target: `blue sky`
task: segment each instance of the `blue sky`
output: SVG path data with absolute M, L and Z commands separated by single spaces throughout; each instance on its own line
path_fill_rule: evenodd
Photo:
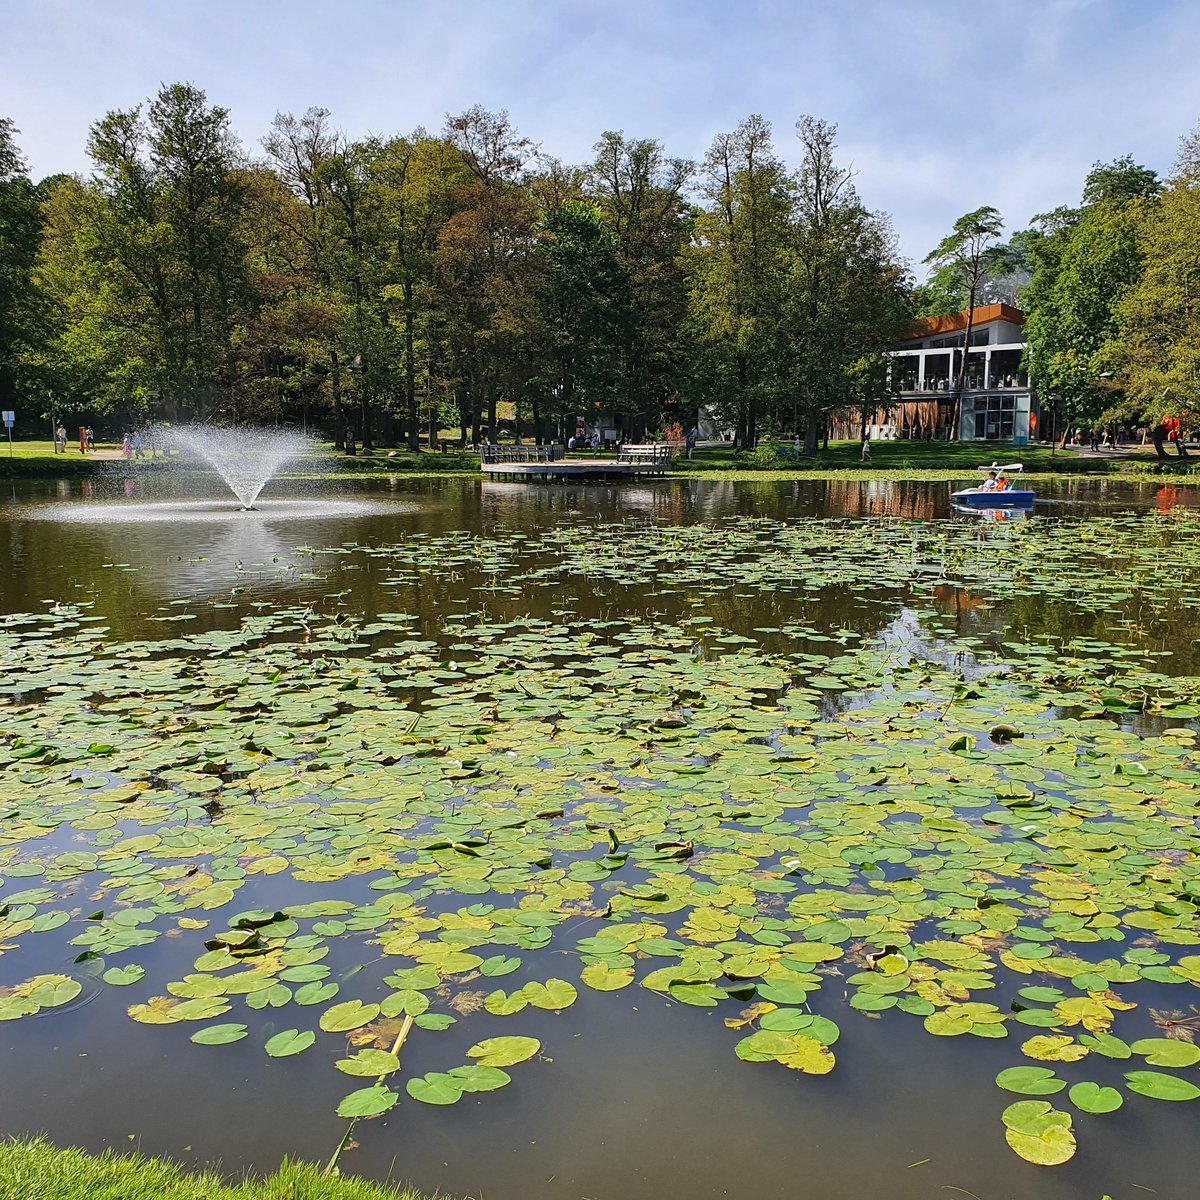
M 230 110 L 235 130 L 253 152 L 275 113 L 323 104 L 349 136 L 441 128 L 446 114 L 477 103 L 509 111 L 520 131 L 566 161 L 583 161 L 604 129 L 660 139 L 672 155 L 699 159 L 714 136 L 756 111 L 772 122 L 782 157 L 796 163 L 795 119 L 808 112 L 838 123 L 842 159 L 858 171 L 857 186 L 870 207 L 891 212 L 904 254 L 917 263 L 961 213 L 987 203 L 1000 209 L 1010 230 L 1024 227 L 1032 214 L 1076 200 L 1090 164 L 1128 153 L 1163 173 L 1171 168 L 1179 138 L 1200 120 L 1200 3 L 1195 0 L 942 0 L 423 0 L 0 0 L 0 114 L 14 118 L 34 174 L 87 170 L 86 128 L 106 110 L 135 105 L 163 83 L 187 79 Z

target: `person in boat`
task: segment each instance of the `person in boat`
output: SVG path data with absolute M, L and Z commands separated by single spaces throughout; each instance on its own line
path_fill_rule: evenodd
M 1010 480 L 1004 474 L 1000 474 L 995 483 L 995 491 L 1004 491 L 1011 490 L 1012 484 Z
M 991 470 L 986 478 L 980 486 L 980 490 L 989 491 L 997 490 L 999 486 L 997 475 L 997 471 Z

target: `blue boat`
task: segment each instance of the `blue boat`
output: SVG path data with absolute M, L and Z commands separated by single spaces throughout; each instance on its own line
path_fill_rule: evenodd
M 1034 504 L 1035 494 L 1032 489 L 1017 486 L 1013 477 L 1019 477 L 1023 471 L 1023 465 L 1019 463 L 1002 465 L 995 463 L 977 468 L 990 480 L 1008 478 L 1008 486 L 1002 488 L 991 482 L 953 492 L 951 498 L 956 505 L 987 509 L 1029 507 Z

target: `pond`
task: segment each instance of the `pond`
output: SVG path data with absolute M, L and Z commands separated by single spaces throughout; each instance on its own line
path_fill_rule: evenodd
M 47 1132 L 54 1140 L 267 1170 L 288 1154 L 463 1197 L 721 1197 L 726 1195 L 1076 1197 L 1191 1194 L 1193 1100 L 1200 1097 L 1200 877 L 1196 724 L 1200 711 L 1200 511 L 1195 490 L 1093 481 L 1043 482 L 1031 517 L 996 521 L 952 512 L 946 483 L 661 481 L 643 486 L 542 486 L 455 479 L 272 484 L 258 512 L 242 513 L 202 486 L 115 477 L 107 482 L 23 483 L 0 500 L 0 1045 L 6 1058 L 0 1133 Z

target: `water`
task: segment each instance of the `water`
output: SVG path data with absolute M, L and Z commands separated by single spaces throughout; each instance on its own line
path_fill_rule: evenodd
M 515 1076 L 511 1087 L 443 1110 L 410 1103 L 362 1129 L 344 1170 L 487 1200 L 729 1196 L 1009 1198 L 1185 1197 L 1194 1191 L 1189 1107 L 1129 1100 L 1116 1117 L 1076 1117 L 1082 1151 L 1070 1166 L 1048 1172 L 1016 1160 L 997 1132 L 999 1110 L 1012 1099 L 990 1085 L 995 1072 L 1018 1061 L 1015 1045 L 969 1038 L 940 1038 L 849 1010 L 834 977 L 820 994 L 843 1028 L 835 1073 L 819 1080 L 734 1059 L 721 1009 L 693 1009 L 635 986 L 610 996 L 581 988 L 578 1003 L 559 1015 L 529 1009 L 506 1019 L 502 1033 L 541 1035 L 555 1061 Z M 561 534 L 586 547 L 618 522 L 634 555 L 640 530 L 762 515 L 789 521 L 827 516 L 952 521 L 946 484 L 829 482 L 745 484 L 670 480 L 639 487 L 553 487 L 396 479 L 339 484 L 324 495 L 280 481 L 257 511 L 243 514 L 211 495 L 180 495 L 159 479 L 102 494 L 91 484 L 18 484 L 0 510 L 0 612 L 44 611 L 52 604 L 80 606 L 109 626 L 109 640 L 172 638 L 178 633 L 235 628 L 241 619 L 291 604 L 356 615 L 411 612 L 416 632 L 448 648 L 463 638 L 445 631 L 458 614 L 483 608 L 494 621 L 550 619 L 564 631 L 588 620 L 673 624 L 703 612 L 769 650 L 795 650 L 846 628 L 904 649 L 926 637 L 928 654 L 947 652 L 927 631 L 931 605 L 959 636 L 992 644 L 1047 624 L 1064 635 L 1102 635 L 1146 653 L 1172 645 L 1180 654 L 1171 670 L 1191 669 L 1188 645 L 1200 632 L 1194 609 L 1165 632 L 1124 626 L 1121 618 L 1019 599 L 989 606 L 965 588 L 942 584 L 922 600 L 833 585 L 815 600 L 738 587 L 701 603 L 685 589 L 630 588 L 584 575 L 514 588 L 479 566 L 466 539 L 461 566 L 400 577 L 379 548 L 459 538 Z M 139 1149 L 228 1168 L 273 1167 L 283 1155 L 326 1158 L 344 1127 L 331 1113 L 346 1088 L 324 1044 L 294 1059 L 269 1061 L 252 1042 L 201 1051 L 188 1045 L 179 1026 L 135 1026 L 124 1016 L 132 988 L 86 990 L 86 1003 L 0 1026 L 8 1086 L 0 1091 L 0 1132 L 46 1132 L 57 1142 Z M 1056 485 L 1035 518 L 1146 511 L 1159 497 L 1154 487 L 1081 481 Z M 475 1037 L 467 1019 L 439 1039 L 414 1040 L 403 1056 L 406 1075 L 442 1068 L 449 1045 L 464 1049 Z M 69 955 L 47 962 L 33 945 L 0 955 L 0 989 L 34 972 L 72 970 Z M 181 979 L 192 961 L 181 940 L 163 937 L 136 958 L 155 977 Z M 287 901 L 287 875 L 257 878 L 237 895 L 236 910 Z M 363 961 L 364 943 L 334 940 L 329 961 L 336 979 Z M 61 885 L 77 918 L 91 912 L 93 882 L 83 876 Z M 1123 1064 L 1096 1059 L 1088 1077 L 1116 1083 Z M 1191 988 L 1161 988 L 1155 1004 L 1175 1008 L 1190 998 Z M 361 882 L 328 889 L 364 902 L 374 897 Z M 293 1011 L 267 1015 L 281 1029 L 295 1023 Z M 1179 488 L 1175 502 L 1196 505 L 1195 492 Z M 66 825 L 54 834 L 69 848 L 74 832 Z M 519 986 L 524 972 L 497 982 Z
M 218 473 L 239 501 L 243 509 L 253 509 L 260 493 L 273 476 L 289 461 L 312 449 L 312 439 L 299 433 L 258 429 L 247 427 L 185 427 L 172 429 L 172 438 L 182 451 L 198 456 Z

